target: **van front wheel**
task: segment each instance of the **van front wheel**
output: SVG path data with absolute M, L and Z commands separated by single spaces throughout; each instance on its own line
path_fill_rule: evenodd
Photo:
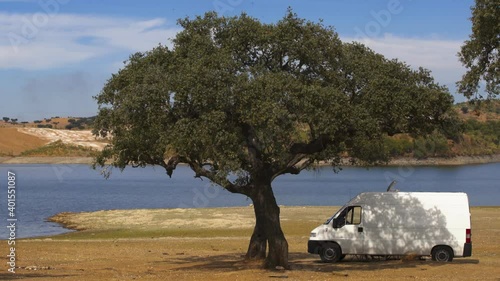
M 432 260 L 440 262 L 451 262 L 453 259 L 454 255 L 452 249 L 446 246 L 439 246 L 435 248 L 434 248 L 432 252 Z
M 323 246 L 320 252 L 320 256 L 322 261 L 326 263 L 330 263 L 337 262 L 342 259 L 342 253 L 341 249 L 339 245 L 334 243 L 330 243 L 324 246 Z

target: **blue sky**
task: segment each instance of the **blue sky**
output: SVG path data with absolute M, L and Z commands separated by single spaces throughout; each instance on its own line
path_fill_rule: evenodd
M 0 106 L 0 115 L 27 121 L 56 116 L 94 116 L 97 112 L 97 105 L 91 97 L 97 95 L 107 79 L 120 68 L 131 53 L 138 51 L 147 51 L 160 43 L 168 45 L 179 29 L 175 22 L 180 18 L 191 17 L 213 10 L 223 15 L 237 15 L 244 12 L 265 22 L 275 22 L 284 16 L 289 5 L 300 17 L 315 21 L 324 20 L 325 24 L 334 26 L 343 41 L 359 41 L 390 58 L 398 58 L 416 68 L 420 66 L 430 69 L 439 83 L 448 86 L 451 92 L 455 93 L 455 83 L 465 71 L 458 60 L 456 54 L 471 32 L 470 9 L 474 0 L 319 0 L 297 1 L 223 0 L 195 1 L 69 0 L 0 0 Z M 460 95 L 455 95 L 456 101 L 465 101 Z

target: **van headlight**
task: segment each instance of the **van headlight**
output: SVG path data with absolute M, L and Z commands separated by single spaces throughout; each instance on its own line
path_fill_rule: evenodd
M 316 233 L 314 232 L 313 232 L 310 234 L 310 238 L 315 238 L 316 237 Z

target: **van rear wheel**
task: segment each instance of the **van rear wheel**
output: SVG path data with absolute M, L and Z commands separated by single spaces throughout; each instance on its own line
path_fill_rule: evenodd
M 334 243 L 330 243 L 323 246 L 320 252 L 320 257 L 322 261 L 326 263 L 330 263 L 337 262 L 342 259 L 342 253 L 341 249 L 339 245 Z
M 452 249 L 446 246 L 437 246 L 439 247 L 435 247 L 432 252 L 432 260 L 440 262 L 451 262 L 453 259 L 454 255 Z

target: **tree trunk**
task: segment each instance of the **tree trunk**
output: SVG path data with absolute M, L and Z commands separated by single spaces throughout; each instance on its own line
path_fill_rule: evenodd
M 273 269 L 277 266 L 281 266 L 287 269 L 289 268 L 288 261 L 288 245 L 280 225 L 280 210 L 276 201 L 269 181 L 268 183 L 256 185 L 250 197 L 253 202 L 256 220 L 254 232 L 251 238 L 246 258 L 261 258 L 265 257 L 266 245 L 266 241 L 269 247 L 269 252 L 265 261 L 265 267 Z
M 267 242 L 267 238 L 264 231 L 263 224 L 263 218 L 257 217 L 256 213 L 256 222 L 253 233 L 251 238 L 246 256 L 247 259 L 266 259 Z

